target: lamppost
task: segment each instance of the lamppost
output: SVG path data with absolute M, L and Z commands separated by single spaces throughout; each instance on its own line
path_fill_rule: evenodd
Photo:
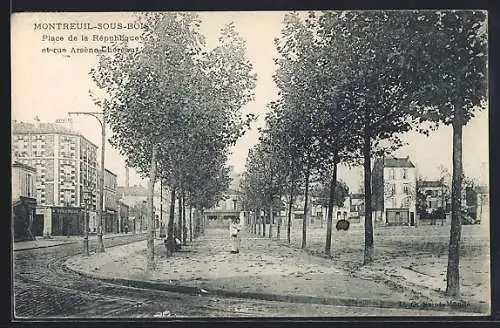
M 87 183 L 87 187 L 84 193 L 84 210 L 85 208 L 84 215 L 84 233 L 83 248 L 83 252 L 84 256 L 89 256 L 89 252 L 88 231 L 88 226 L 87 215 L 89 214 L 90 208 L 90 204 L 92 192 L 90 189 L 89 185 Z
M 105 251 L 103 240 L 103 219 L 104 213 L 103 209 L 104 199 L 104 178 L 105 150 L 105 142 L 106 144 L 104 117 L 103 112 L 68 112 L 68 116 L 75 115 L 88 115 L 93 117 L 97 119 L 101 126 L 101 137 L 102 141 L 101 150 L 101 161 L 100 184 L 100 200 L 98 208 L 99 222 L 97 237 L 98 243 L 97 252 L 101 253 Z

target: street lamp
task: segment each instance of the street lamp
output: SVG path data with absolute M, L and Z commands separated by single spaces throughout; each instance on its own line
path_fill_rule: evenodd
M 89 256 L 89 250 L 88 231 L 88 227 L 87 216 L 90 210 L 90 205 L 91 197 L 92 193 L 89 186 L 87 184 L 87 188 L 84 192 L 84 210 L 85 208 L 84 215 L 84 233 L 83 248 L 83 252 L 84 256 Z
M 105 251 L 103 240 L 103 219 L 104 213 L 103 209 L 104 199 L 104 177 L 105 151 L 105 142 L 106 144 L 104 117 L 103 112 L 68 112 L 68 116 L 75 115 L 88 115 L 93 117 L 97 119 L 101 126 L 101 135 L 102 139 L 101 152 L 101 161 L 100 184 L 100 203 L 98 207 L 99 220 L 99 224 L 97 236 L 98 242 L 97 252 L 101 253 Z

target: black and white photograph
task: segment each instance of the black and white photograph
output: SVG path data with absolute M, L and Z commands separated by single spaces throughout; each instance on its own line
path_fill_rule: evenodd
M 181 320 L 195 318 L 341 318 L 487 316 L 491 315 L 488 40 L 488 12 L 484 10 L 432 10 L 45 12 L 24 12 L 11 14 L 11 151 L 12 319 L 16 321 L 119 319 Z

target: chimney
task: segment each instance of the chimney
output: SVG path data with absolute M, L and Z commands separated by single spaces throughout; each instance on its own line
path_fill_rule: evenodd
M 55 123 L 59 126 L 60 126 L 68 130 L 73 130 L 72 121 L 72 119 L 70 118 L 65 118 L 61 119 L 56 119 Z
M 129 170 L 128 166 L 125 166 L 125 187 L 128 188 L 129 188 Z

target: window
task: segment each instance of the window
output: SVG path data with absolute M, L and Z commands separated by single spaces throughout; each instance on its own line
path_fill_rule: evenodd
M 409 184 L 405 183 L 403 185 L 403 191 L 405 194 L 409 194 Z
M 394 179 L 395 177 L 395 170 L 394 168 L 390 168 L 389 171 L 389 177 L 390 179 Z
M 407 179 L 407 170 L 405 167 L 403 170 L 403 177 L 402 175 L 403 179 Z
M 30 175 L 28 174 L 25 175 L 24 193 L 28 198 L 30 196 L 29 187 L 30 179 Z

